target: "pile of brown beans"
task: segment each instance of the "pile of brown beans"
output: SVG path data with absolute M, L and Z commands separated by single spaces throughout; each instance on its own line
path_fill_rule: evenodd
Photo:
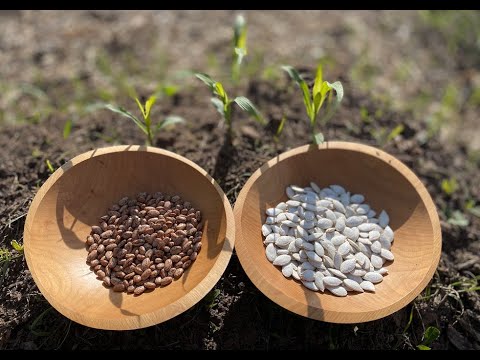
M 148 290 L 152 290 L 159 286 L 166 286 L 181 277 L 183 273 L 196 259 L 202 245 L 201 241 L 202 233 L 201 212 L 191 206 L 189 202 L 183 201 L 179 195 L 170 196 L 159 192 L 152 194 L 138 193 L 135 199 L 124 197 L 108 209 L 107 215 L 100 217 L 100 226 L 92 226 L 91 234 L 87 236 L 86 246 L 88 251 L 87 264 L 107 288 L 113 287 L 113 291 L 132 293 L 139 295 Z

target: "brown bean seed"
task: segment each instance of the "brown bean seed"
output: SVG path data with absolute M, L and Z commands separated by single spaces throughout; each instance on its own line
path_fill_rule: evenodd
M 152 271 L 149 269 L 148 269 L 144 271 L 141 276 L 141 279 L 144 280 L 148 279 L 150 276 Z
M 133 272 L 126 274 L 124 278 L 125 280 L 129 280 L 134 278 L 133 277 L 135 276 L 135 273 Z
M 180 278 L 184 271 L 184 269 L 183 268 L 179 268 L 175 270 L 174 275 L 174 279 L 176 279 Z
M 87 259 L 88 263 L 89 262 L 97 258 L 98 255 L 97 250 L 93 250 L 88 254 Z
M 134 293 L 135 295 L 139 295 L 143 293 L 145 291 L 145 287 L 143 286 L 139 286 L 135 288 Z
M 165 277 L 159 281 L 161 287 L 162 286 L 166 286 L 170 284 L 171 282 L 172 284 L 173 278 L 168 276 L 169 277 Z
M 173 255 L 176 255 L 180 253 L 182 251 L 182 247 L 178 246 L 174 246 L 170 249 L 170 253 Z
M 115 285 L 123 282 L 123 280 L 117 278 L 112 276 L 111 278 L 110 276 L 110 281 L 113 286 L 115 286 Z
M 156 284 L 153 282 L 145 282 L 144 285 L 145 288 L 150 289 L 154 289 L 156 288 Z
M 95 242 L 93 237 L 90 234 L 87 238 L 86 245 L 89 247 L 95 243 L 93 242 Z
M 98 259 L 94 259 L 96 260 L 93 260 L 90 262 L 90 266 L 93 267 L 98 266 L 96 265 L 100 264 L 100 261 Z
M 88 249 L 87 261 L 100 280 L 104 280 L 104 285 L 108 287 L 113 286 L 115 291 L 139 294 L 143 293 L 146 289 L 154 289 L 156 285 L 165 286 L 172 282 L 173 278 L 178 279 L 197 257 L 201 247 L 201 213 L 188 202 L 184 202 L 178 195 L 171 196 L 160 193 L 150 194 L 143 192 L 137 194 L 136 199 L 124 197 L 110 207 L 106 215 L 101 217 L 100 226 L 94 226 L 86 241 Z
M 107 230 L 105 231 L 101 234 L 101 237 L 104 239 L 110 238 L 113 234 L 113 231 L 111 230 Z
M 105 246 L 102 244 L 98 246 L 97 251 L 98 255 L 103 255 L 105 251 Z

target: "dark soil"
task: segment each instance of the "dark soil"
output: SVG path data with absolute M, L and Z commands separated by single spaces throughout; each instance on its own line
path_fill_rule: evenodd
M 480 299 L 477 291 L 464 291 L 466 287 L 448 285 L 480 274 L 480 220 L 466 212 L 470 225 L 461 227 L 446 222 L 451 209 L 462 209 L 468 200 L 480 198 L 479 169 L 467 162 L 465 149 L 459 146 L 442 144 L 435 138 L 425 141 L 425 131 L 420 122 L 411 122 L 411 114 L 392 112 L 382 104 L 374 102 L 346 79 L 341 79 L 348 91 L 340 110 L 323 131 L 326 139 L 354 141 L 381 147 L 406 163 L 425 183 L 438 208 L 442 223 L 443 249 L 440 265 L 428 289 L 414 302 L 396 313 L 377 321 L 354 325 L 339 325 L 320 322 L 298 316 L 278 306 L 257 290 L 249 280 L 234 253 L 225 273 L 209 295 L 186 312 L 164 323 L 141 330 L 120 332 L 96 330 L 74 323 L 54 310 L 42 296 L 32 280 L 23 256 L 12 250 L 10 260 L 0 274 L 0 348 L 9 349 L 314 349 L 412 349 L 422 342 L 422 336 L 426 327 L 435 326 L 441 330 L 441 337 L 431 346 L 436 349 L 480 349 Z M 256 81 L 251 83 L 245 92 L 271 122 L 265 129 L 238 111 L 234 113 L 235 134 L 230 145 L 225 138 L 225 129 L 218 126 L 218 115 L 210 105 L 208 93 L 202 87 L 160 102 L 161 115 L 173 112 L 188 119 L 188 123 L 160 135 L 155 144 L 189 158 L 202 167 L 219 182 L 232 204 L 249 176 L 266 161 L 280 153 L 309 141 L 308 127 L 298 89 L 290 86 Z M 63 119 L 49 117 L 41 125 L 6 126 L 0 135 L 0 245 L 10 248 L 10 239 L 22 239 L 25 216 L 33 196 L 50 174 L 44 162 L 48 159 L 56 168 L 74 156 L 90 149 L 116 144 L 142 144 L 145 140 L 131 122 L 105 111 L 98 111 L 77 121 L 68 140 L 62 138 Z M 386 144 L 379 144 L 372 135 L 373 129 L 394 128 L 399 123 L 406 127 L 402 134 Z M 441 180 L 455 175 L 460 188 L 450 196 L 441 190 Z M 283 114 L 289 119 L 278 143 L 273 142 L 273 135 Z M 361 120 L 358 110 L 362 106 L 372 114 L 382 112 L 368 121 Z

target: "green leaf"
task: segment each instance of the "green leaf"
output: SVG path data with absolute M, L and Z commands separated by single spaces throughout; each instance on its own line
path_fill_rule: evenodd
M 261 114 L 258 110 L 248 98 L 241 96 L 234 99 L 238 106 L 251 115 L 255 119 L 260 123 L 263 125 L 265 124 L 265 120 L 263 118 Z
M 215 90 L 215 84 L 216 82 L 208 75 L 204 73 L 195 73 L 195 76 L 200 80 L 206 84 L 210 89 L 213 93 Z
M 234 48 L 237 49 L 241 49 L 244 54 L 245 56 L 247 51 L 246 45 L 246 42 L 247 30 L 245 18 L 241 15 L 238 15 L 235 20 L 234 27 Z
M 145 109 L 137 97 L 135 97 L 135 100 L 140 110 L 142 115 L 145 119 L 146 116 L 145 113 Z
M 332 91 L 332 89 L 329 85 L 328 82 L 324 81 L 321 85 L 319 92 L 314 96 L 314 114 L 317 115 L 319 111 L 323 104 L 327 94 Z
M 337 81 L 333 83 L 326 82 L 330 88 L 335 90 L 336 94 L 336 104 L 340 104 L 343 99 L 344 93 L 343 86 L 341 82 L 339 81 Z
M 471 213 L 471 214 L 477 217 L 480 217 L 480 206 L 476 206 L 476 207 L 466 209 Z
M 313 98 L 315 99 L 318 93 L 319 95 L 320 93 L 322 88 L 323 82 L 322 75 L 323 77 L 322 66 L 320 63 L 317 68 L 316 75 L 313 88 Z
M 156 96 L 153 95 L 149 97 L 150 98 L 146 101 L 145 108 L 145 113 L 146 117 L 149 117 L 150 115 L 151 109 L 154 104 L 156 101 Z
M 417 345 L 417 349 L 420 350 L 431 350 L 431 348 L 425 345 L 419 344 L 421 345 Z
M 334 104 L 330 107 L 326 115 L 322 118 L 322 122 L 325 123 L 334 115 L 338 108 L 343 98 L 344 94 L 343 86 L 342 85 L 340 81 L 337 81 L 333 83 L 326 82 L 329 88 L 335 90 L 336 94 L 335 100 Z
M 17 251 L 19 252 L 23 252 L 24 248 L 24 246 L 20 244 L 15 240 L 12 240 L 11 243 L 12 247 Z
M 46 161 L 46 163 L 47 167 L 50 172 L 50 173 L 54 173 L 55 171 L 55 170 L 50 161 L 49 160 L 48 158 Z
M 72 120 L 70 119 L 68 119 L 65 123 L 63 130 L 63 138 L 66 139 L 68 138 L 71 132 L 72 126 Z
M 275 136 L 277 139 L 281 134 L 282 133 L 287 117 L 286 119 L 286 115 L 283 115 L 283 116 L 277 129 Z
M 392 130 L 387 137 L 387 142 L 391 141 L 392 140 L 402 133 L 404 130 L 404 126 L 403 124 L 399 124 L 393 129 Z
M 437 328 L 433 326 L 429 326 L 425 331 L 424 335 L 424 339 L 422 343 L 424 345 L 430 346 L 435 340 L 437 340 L 440 335 L 440 330 Z
M 137 118 L 132 114 L 126 110 L 124 108 L 115 106 L 111 104 L 106 104 L 105 107 L 106 108 L 114 112 L 122 115 L 132 120 L 144 133 L 148 135 L 147 129 L 146 128 L 144 124 Z M 140 102 L 138 102 L 139 106 L 141 106 Z
M 168 116 L 162 121 L 158 124 L 157 129 L 157 130 L 161 130 L 169 126 L 185 122 L 185 121 L 182 117 L 178 116 L 175 116 L 171 115 L 173 116 Z
M 319 132 L 320 133 L 314 134 L 313 138 L 314 140 L 314 144 L 319 145 L 324 143 L 324 136 L 323 134 Z
M 228 102 L 228 97 L 224 89 L 222 84 L 219 82 L 215 82 L 215 92 L 221 99 L 224 105 L 225 104 Z
M 222 116 L 224 119 L 225 117 L 225 110 L 223 102 L 219 99 L 215 97 L 213 97 L 210 99 L 213 105 L 216 109 Z
M 466 227 L 469 225 L 469 221 L 465 216 L 463 213 L 458 210 L 454 210 L 456 211 L 453 211 L 452 216 L 448 219 L 448 223 L 462 227 Z
M 303 94 L 303 98 L 307 114 L 310 119 L 311 123 L 314 123 L 315 119 L 314 108 L 313 110 L 312 103 L 310 93 L 307 84 L 301 76 L 296 69 L 288 65 L 280 67 L 285 71 L 286 71 L 291 78 L 301 89 Z

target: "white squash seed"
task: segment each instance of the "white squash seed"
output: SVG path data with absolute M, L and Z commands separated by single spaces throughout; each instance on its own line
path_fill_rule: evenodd
M 283 276 L 297 280 L 310 290 L 323 292 L 326 288 L 335 296 L 346 296 L 348 291 L 361 292 L 375 292 L 375 285 L 383 281 L 383 276 L 388 274 L 388 269 L 383 267 L 385 261 L 393 261 L 392 244 L 394 237 L 393 231 L 389 225 L 390 219 L 387 213 L 383 209 L 377 219 L 376 213 L 365 201 L 363 194 L 352 194 L 342 186 L 336 184 L 322 189 L 315 183 L 311 181 L 310 186 L 303 188 L 297 185 L 287 186 L 286 191 L 288 200 L 266 210 L 266 218 L 261 230 L 264 237 L 265 253 L 268 260 L 281 268 Z

